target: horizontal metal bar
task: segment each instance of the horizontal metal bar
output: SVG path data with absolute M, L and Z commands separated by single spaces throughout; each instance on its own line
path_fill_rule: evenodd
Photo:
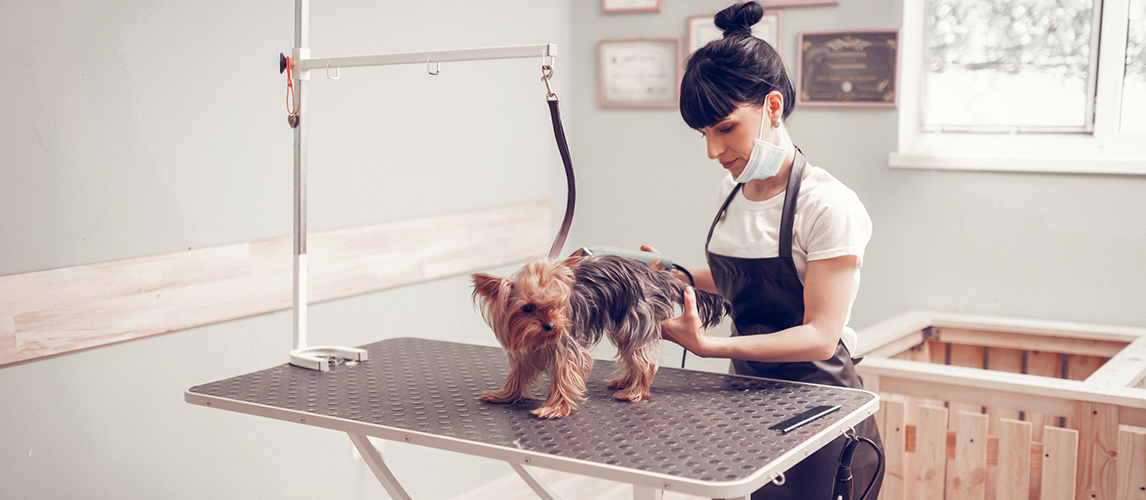
M 1080 126 L 999 126 L 977 125 L 924 125 L 923 131 L 929 133 L 971 133 L 994 134 L 1056 134 L 1065 133 L 1088 134 L 1093 132 L 1092 127 Z
M 303 59 L 295 63 L 296 70 L 304 70 L 333 68 L 409 64 L 433 62 L 447 62 L 544 57 L 556 57 L 557 48 L 555 44 L 530 45 L 479 48 L 403 53 Z

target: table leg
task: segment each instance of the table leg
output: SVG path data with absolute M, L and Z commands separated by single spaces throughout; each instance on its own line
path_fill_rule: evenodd
M 351 440 L 376 477 L 389 494 L 392 499 L 399 500 L 412 500 L 408 493 L 403 489 L 394 475 L 385 464 L 381 456 L 376 449 L 365 435 L 353 433 L 348 433 Z
M 529 467 L 519 464 L 510 462 L 510 465 L 542 500 L 559 500 L 559 497 L 550 489 L 542 481 Z

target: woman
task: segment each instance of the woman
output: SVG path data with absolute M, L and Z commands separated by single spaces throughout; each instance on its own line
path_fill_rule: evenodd
M 705 244 L 709 268 L 691 268 L 677 276 L 702 289 L 723 295 L 733 306 L 733 337 L 708 337 L 696 316 L 694 291 L 687 290 L 683 315 L 664 321 L 664 336 L 699 356 L 732 359 L 733 373 L 803 382 L 862 388 L 849 352 L 855 346 L 855 332 L 846 326 L 858 284 L 863 252 L 871 232 L 871 221 L 857 195 L 822 169 L 810 165 L 793 144 L 783 124 L 792 111 L 795 93 L 779 55 L 765 42 L 752 36 L 750 27 L 762 18 L 763 8 L 755 1 L 731 6 L 716 15 L 715 22 L 725 35 L 696 51 L 687 62 L 681 90 L 680 109 L 686 124 L 704 134 L 709 157 L 718 161 L 729 173 L 719 188 L 716 216 Z M 847 438 L 841 437 L 786 472 L 785 486 L 768 485 L 753 494 L 753 498 L 814 500 L 830 498 L 838 461 Z M 875 485 L 867 498 L 876 499 L 883 474 L 876 478 L 877 458 L 868 445 L 859 445 L 852 463 L 854 498 L 859 500 L 874 477 Z M 856 434 L 880 443 L 873 418 L 856 427 Z

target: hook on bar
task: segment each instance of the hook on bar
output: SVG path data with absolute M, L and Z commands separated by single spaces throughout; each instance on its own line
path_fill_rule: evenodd
M 547 92 L 547 100 L 559 101 L 557 94 L 552 89 L 550 85 L 550 80 L 553 75 L 553 69 L 551 65 L 543 64 L 542 69 L 542 80 L 545 84 Z
M 437 76 L 440 72 L 440 62 L 436 63 L 436 67 L 434 71 L 432 71 L 428 68 L 430 68 L 431 58 L 427 58 L 427 72 L 431 75 Z
M 326 76 L 331 80 L 338 80 L 340 77 L 340 67 L 334 67 L 335 71 L 334 76 L 331 76 L 330 70 L 331 70 L 330 64 L 328 61 L 326 68 Z

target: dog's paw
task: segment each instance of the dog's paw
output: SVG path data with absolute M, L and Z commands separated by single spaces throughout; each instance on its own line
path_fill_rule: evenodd
M 612 396 L 616 399 L 625 401 L 637 402 L 643 399 L 651 399 L 652 395 L 651 392 L 643 391 L 635 389 L 629 389 L 625 390 L 619 391 Z
M 481 393 L 480 398 L 485 401 L 493 403 L 514 403 L 526 399 L 522 396 L 508 391 L 498 390 L 488 390 Z
M 554 405 L 552 406 L 543 406 L 531 411 L 531 413 L 541 418 L 549 419 L 566 417 L 573 412 L 572 408 L 565 405 Z
M 629 386 L 631 383 L 631 381 L 620 378 L 615 379 L 606 381 L 606 387 L 610 389 L 618 389 Z

